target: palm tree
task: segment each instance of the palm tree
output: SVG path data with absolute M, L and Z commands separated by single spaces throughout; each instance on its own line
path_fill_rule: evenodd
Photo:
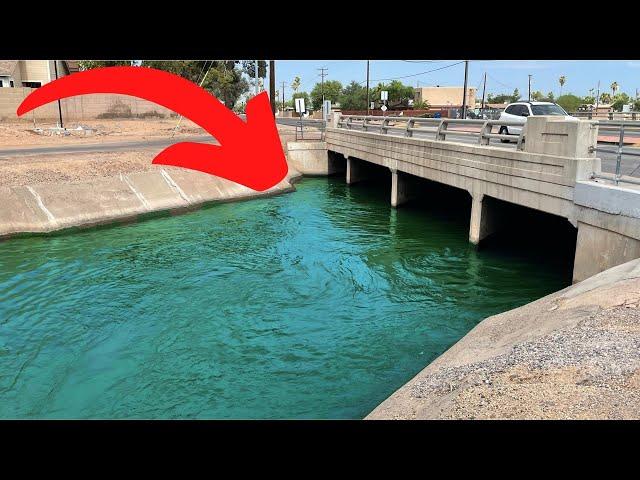
M 619 88 L 619 86 L 615 80 L 611 85 L 610 87 L 612 91 L 612 98 L 615 97 L 616 92 Z
M 296 76 L 292 82 L 291 85 L 291 87 L 294 93 L 295 94 L 299 88 L 301 83 L 300 77 Z
M 559 77 L 560 91 L 560 95 L 558 96 L 562 96 L 562 89 L 564 85 L 566 82 L 566 77 L 563 75 Z

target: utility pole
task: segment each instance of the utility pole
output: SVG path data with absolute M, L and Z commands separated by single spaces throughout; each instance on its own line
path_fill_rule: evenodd
M 367 72 L 366 76 L 367 80 L 366 79 L 367 85 L 366 83 L 367 101 L 367 115 L 370 115 L 370 99 L 369 78 L 369 72 L 370 62 L 371 61 L 367 60 Z
M 596 103 L 596 115 L 599 105 L 600 80 L 599 79 L 597 86 Z
M 258 66 L 258 60 L 255 60 L 255 95 L 257 96 L 259 93 Z
M 63 125 L 62 115 L 61 108 L 61 102 L 59 98 L 57 102 L 58 104 L 59 116 L 60 128 L 64 128 Z M 58 78 L 57 60 L 54 60 L 54 66 L 56 81 Z
M 532 75 L 530 73 L 528 76 L 528 100 L 531 101 L 531 79 Z
M 464 82 L 463 95 L 462 114 L 461 118 L 464 119 L 466 118 L 467 102 L 467 94 L 468 72 L 468 60 L 465 60 L 465 71 Z
M 318 69 L 319 70 L 322 72 L 318 75 L 321 76 L 321 87 L 322 101 L 323 106 L 324 104 L 325 99 L 324 94 L 324 77 L 328 75 L 329 74 L 324 73 L 324 71 L 329 69 L 323 67 Z
M 487 75 L 485 71 L 484 75 L 483 92 L 482 97 L 482 101 L 481 106 L 483 113 L 482 113 L 484 116 L 485 102 L 486 85 L 486 81 Z
M 286 82 L 283 81 L 282 84 L 282 110 L 284 114 L 285 108 L 285 88 Z
M 276 109 L 276 103 L 275 92 L 276 88 L 275 67 L 275 60 L 270 60 L 269 69 L 269 77 L 270 97 L 270 101 L 272 113 L 275 119 Z

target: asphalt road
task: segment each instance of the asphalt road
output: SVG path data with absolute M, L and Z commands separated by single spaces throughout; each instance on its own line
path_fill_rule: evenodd
M 182 140 L 209 143 L 215 143 L 214 139 L 208 135 L 182 137 L 178 136 L 140 141 L 127 141 L 96 144 L 80 144 L 60 146 L 5 149 L 0 149 L 0 161 L 6 161 L 7 157 L 72 153 L 114 152 L 135 149 L 158 148 L 166 147 Z M 623 156 L 621 167 L 621 174 L 640 177 L 640 157 Z M 615 173 L 616 165 L 616 154 L 607 152 L 597 152 L 602 161 L 602 172 Z M 453 133 L 448 133 L 446 139 L 457 142 L 475 144 L 477 143 L 477 138 Z M 298 120 L 294 118 L 277 119 L 279 125 L 295 126 Z M 491 144 L 503 148 L 516 148 L 516 143 L 502 143 L 498 140 L 492 139 Z M 436 131 L 427 131 L 425 132 L 414 132 L 415 138 L 433 138 Z M 321 120 L 314 120 L 304 119 L 305 127 L 312 127 L 316 124 L 321 124 Z M 609 144 L 598 143 L 599 147 L 615 150 L 616 146 Z M 401 134 L 403 129 L 399 129 L 397 134 Z M 394 133 L 391 128 L 390 134 Z

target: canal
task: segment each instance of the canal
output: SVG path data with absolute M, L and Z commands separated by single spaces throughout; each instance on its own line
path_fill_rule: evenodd
M 570 284 L 572 253 L 545 239 L 503 239 L 478 250 L 468 243 L 468 211 L 457 197 L 438 202 L 428 198 L 395 210 L 389 207 L 388 189 L 359 185 L 349 188 L 341 178 L 303 179 L 294 193 L 237 203 L 221 204 L 181 216 L 166 216 L 134 224 L 74 232 L 56 236 L 13 239 L 0 243 L 0 418 L 361 418 L 487 316 L 517 307 Z

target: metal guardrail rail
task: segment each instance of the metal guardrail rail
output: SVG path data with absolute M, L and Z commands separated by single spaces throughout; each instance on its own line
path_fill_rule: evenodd
M 383 117 L 377 116 L 341 116 L 338 122 L 338 128 L 352 129 L 387 134 L 391 131 L 401 131 L 404 137 L 413 137 L 416 132 L 435 133 L 435 141 L 446 141 L 447 134 L 451 134 L 476 137 L 480 145 L 489 145 L 491 139 L 498 139 L 508 141 L 516 141 L 518 150 L 523 149 L 523 131 L 519 134 L 508 134 L 492 133 L 493 127 L 522 127 L 521 123 L 497 120 L 433 118 L 390 116 Z M 449 126 L 478 126 L 478 130 L 449 129 Z
M 518 150 L 523 150 L 524 140 L 524 128 L 519 135 L 509 134 L 492 133 L 493 127 L 522 127 L 522 123 L 496 120 L 433 118 L 393 116 L 364 116 L 351 115 L 339 117 L 338 128 L 352 129 L 399 136 L 412 137 L 415 132 L 433 132 L 435 141 L 446 141 L 447 133 L 451 134 L 477 137 L 479 145 L 489 145 L 492 138 L 508 141 L 516 141 Z M 640 157 L 640 152 L 627 151 L 624 146 L 624 138 L 625 132 L 637 132 L 640 137 L 640 121 L 626 120 L 595 120 L 600 132 L 617 132 L 619 139 L 618 145 L 615 149 L 597 146 L 590 151 L 613 153 L 617 154 L 615 175 L 599 174 L 593 174 L 591 178 L 600 178 L 613 181 L 617 184 L 621 182 L 640 184 L 640 179 L 636 180 L 630 176 L 640 169 L 640 165 L 628 176 L 621 176 L 621 167 L 623 156 Z M 448 129 L 452 125 L 473 126 L 480 127 L 475 130 Z
M 295 122 L 295 129 L 296 141 L 301 140 L 316 140 L 323 141 L 325 137 L 327 122 L 323 120 L 300 119 Z

